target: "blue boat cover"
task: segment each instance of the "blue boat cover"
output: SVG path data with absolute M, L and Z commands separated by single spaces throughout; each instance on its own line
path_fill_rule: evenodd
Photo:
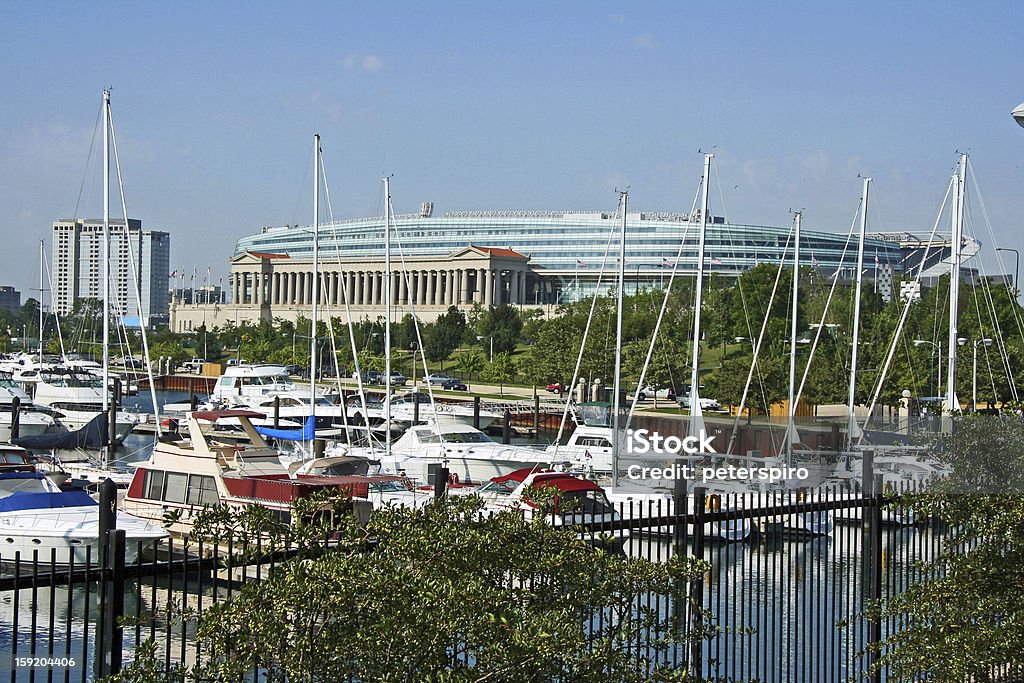
M 307 418 L 305 423 L 301 429 L 277 429 L 255 426 L 256 431 L 263 436 L 270 437 L 281 440 L 298 441 L 310 441 L 314 439 L 315 433 L 315 417 L 312 415 Z
M 13 444 L 31 450 L 70 449 L 82 448 L 89 449 L 97 449 L 106 446 L 108 442 L 108 416 L 101 412 L 80 429 L 75 431 L 25 436 L 12 440 Z
M 86 492 L 79 490 L 58 493 L 42 492 L 17 492 L 0 499 L 0 513 L 5 512 L 59 508 L 89 506 L 99 506 Z

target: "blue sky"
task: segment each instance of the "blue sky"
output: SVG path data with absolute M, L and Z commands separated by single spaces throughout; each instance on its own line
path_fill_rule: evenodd
M 135 3 L 7 2 L 0 6 L 5 96 L 0 112 L 0 229 L 6 238 L 0 284 L 14 284 L 28 297 L 38 281 L 38 240 L 50 240 L 52 221 L 75 214 L 80 188 L 85 187 L 77 215 L 101 216 L 99 164 L 86 165 L 103 87 L 110 86 L 130 215 L 172 233 L 172 268 L 224 274 L 236 239 L 267 225 L 311 222 L 311 135 L 320 131 L 335 217 L 357 217 L 380 214 L 380 177 L 391 173 L 396 211 L 414 212 L 422 201 L 434 201 L 435 211 L 507 209 L 612 209 L 615 188 L 629 185 L 631 210 L 688 210 L 701 172 L 699 149 L 714 149 L 722 189 L 713 191 L 715 212 L 737 222 L 786 226 L 790 209 L 804 209 L 804 228 L 847 232 L 857 207 L 862 174 L 874 177 L 871 230 L 930 230 L 960 149 L 970 152 L 980 186 L 972 226 L 984 245 L 1024 248 L 1019 222 L 1024 213 L 1024 131 L 1008 115 L 1024 98 L 1019 55 L 1024 30 L 1010 2 L 508 2 L 393 2 L 383 3 Z

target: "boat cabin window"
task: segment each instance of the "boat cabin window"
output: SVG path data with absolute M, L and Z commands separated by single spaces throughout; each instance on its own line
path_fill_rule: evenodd
M 163 499 L 169 502 L 180 503 L 184 503 L 188 481 L 188 475 L 184 473 L 167 472 L 166 477 L 166 481 Z
M 145 473 L 143 489 L 144 489 L 144 498 L 160 500 L 162 497 L 164 478 L 164 471 L 160 470 L 146 470 Z
M 225 388 L 230 388 L 234 386 L 234 378 L 226 376 L 222 376 L 218 381 L 218 386 Z
M 444 441 L 450 443 L 488 443 L 493 441 L 482 432 L 452 432 L 444 435 Z
M 160 500 L 170 503 L 178 503 L 192 505 L 218 505 L 219 499 L 215 480 L 212 476 L 206 475 L 190 474 L 147 469 L 144 476 L 143 487 L 143 497 L 152 500 Z
M 595 437 L 582 437 L 576 444 L 582 446 L 611 448 L 611 444 L 608 439 L 601 437 Z
M 194 505 L 216 505 L 218 502 L 218 497 L 215 480 L 212 476 L 204 475 L 196 475 L 194 474 L 189 476 L 188 503 Z

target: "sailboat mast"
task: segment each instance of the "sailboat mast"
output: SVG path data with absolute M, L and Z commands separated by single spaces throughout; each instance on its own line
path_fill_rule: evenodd
M 43 314 L 44 280 L 44 276 L 43 272 L 44 266 L 44 240 L 40 240 L 40 262 L 38 316 L 39 320 L 38 334 L 39 338 L 39 363 L 41 368 L 43 361 L 43 326 L 44 318 Z
M 622 356 L 624 279 L 625 275 L 625 257 L 626 225 L 628 205 L 628 191 L 620 191 L 620 200 L 621 222 L 618 268 L 616 320 L 616 342 L 611 406 L 612 420 L 612 442 L 613 486 L 618 484 L 620 445 L 619 431 L 620 425 L 621 366 Z
M 794 218 L 795 222 L 794 235 L 795 244 L 794 251 L 792 292 L 791 313 L 790 356 L 789 374 L 788 415 L 787 437 L 786 442 L 787 455 L 791 456 L 794 442 L 796 438 L 795 429 L 795 388 L 798 304 L 800 253 L 800 233 L 802 216 L 801 212 L 795 212 Z
M 109 361 L 108 356 L 109 338 L 110 248 L 109 201 L 109 141 L 110 119 L 110 94 L 109 90 L 103 90 L 103 260 L 103 269 L 102 322 L 103 326 L 102 345 L 102 408 L 105 415 L 109 409 Z
M 314 133 L 314 164 L 315 170 L 313 188 L 313 224 L 312 267 L 313 274 L 311 319 L 310 384 L 311 393 L 310 408 L 315 432 L 316 416 L 316 375 L 319 367 L 317 351 L 318 300 L 320 294 L 318 260 L 319 195 L 320 191 L 320 162 L 321 154 L 319 134 Z M 309 441 L 314 442 L 314 436 Z
M 858 426 L 854 411 L 855 405 L 855 398 L 859 344 L 860 320 L 863 267 L 868 208 L 869 192 L 871 178 L 864 177 L 863 184 L 860 227 L 858 245 L 854 301 L 854 310 L 852 326 L 852 344 L 848 398 L 849 421 L 847 435 L 848 444 L 852 445 L 858 436 Z
M 965 197 L 967 162 L 967 154 L 961 154 L 958 173 L 955 177 L 956 189 L 953 206 L 951 243 L 952 247 L 950 280 L 947 361 L 947 383 L 944 408 L 947 413 L 960 409 L 955 389 L 957 347 L 958 343 L 958 304 L 960 284 L 962 232 L 965 207 Z
M 707 217 L 709 206 L 709 193 L 710 167 L 713 154 L 705 154 L 702 184 L 702 198 L 701 219 L 698 254 L 696 264 L 696 272 L 693 341 L 693 345 L 690 390 L 690 427 L 689 436 L 698 437 L 703 421 L 699 393 L 699 380 L 698 371 L 701 315 Z
M 385 365 L 385 395 L 384 399 L 385 427 L 385 457 L 390 461 L 391 453 L 390 426 L 391 422 L 391 404 L 390 400 L 391 388 L 391 308 L 392 304 L 391 277 L 392 268 L 391 262 L 390 227 L 391 214 L 390 177 L 383 178 L 384 186 L 384 199 L 385 209 L 384 232 L 385 254 L 385 280 L 384 284 L 385 322 L 384 343 Z

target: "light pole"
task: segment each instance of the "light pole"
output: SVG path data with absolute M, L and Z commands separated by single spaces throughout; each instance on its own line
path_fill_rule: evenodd
M 996 248 L 996 251 L 1007 251 L 1015 253 L 1015 274 L 1013 283 L 1015 295 L 1018 289 L 1019 273 L 1019 250 L 1014 248 Z
M 479 335 L 475 338 L 479 341 L 481 341 L 485 339 L 489 339 L 489 362 L 493 362 L 493 336 L 488 337 L 488 336 Z
M 411 352 L 412 370 L 412 384 L 414 388 L 416 385 L 416 352 L 418 347 L 417 342 L 411 342 L 409 346 Z
M 915 339 L 912 343 L 918 347 L 925 344 L 932 346 L 937 350 L 938 358 L 938 374 L 936 388 L 936 394 L 941 390 L 942 384 L 942 347 L 938 344 L 929 340 L 919 339 Z
M 973 360 L 972 383 L 972 412 L 977 412 L 977 368 L 978 346 L 982 344 L 987 347 L 991 346 L 994 341 L 990 338 L 984 338 L 972 341 L 973 349 Z

